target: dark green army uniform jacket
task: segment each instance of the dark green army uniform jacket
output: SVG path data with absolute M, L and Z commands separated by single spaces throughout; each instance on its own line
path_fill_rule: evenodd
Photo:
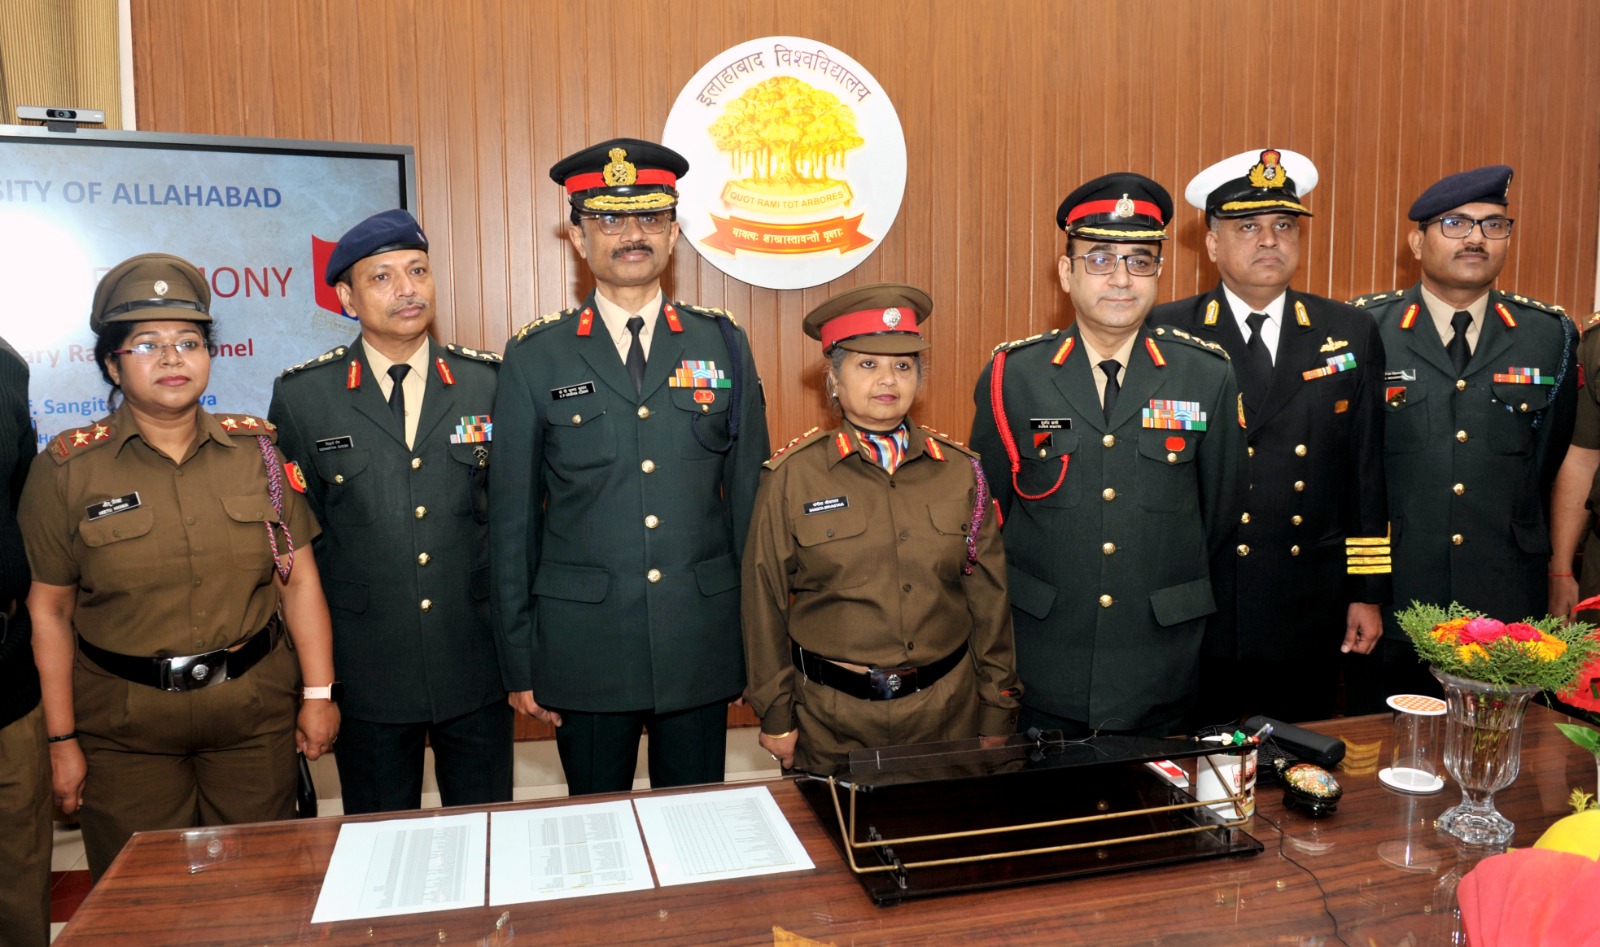
M 1000 347 L 978 381 L 972 439 L 1001 511 L 1019 671 L 1026 705 L 1109 731 L 1141 729 L 1173 722 L 1193 703 L 1205 620 L 1216 608 L 1207 562 L 1228 538 L 1238 514 L 1245 445 L 1236 384 L 1225 353 L 1178 330 L 1140 328 L 1110 422 L 1105 419 L 1091 372 L 1091 357 L 1075 326 Z M 1016 447 L 1015 473 L 1006 443 Z
M 535 319 L 508 342 L 496 410 L 496 476 L 491 482 L 494 597 L 504 684 L 509 691 L 531 691 L 540 705 L 587 712 L 674 711 L 737 696 L 746 683 L 740 623 L 740 562 L 762 465 L 770 453 L 760 384 L 747 339 L 726 314 L 664 301 L 656 322 L 640 394 L 636 391 L 590 296 L 581 307 Z
M 1394 606 L 1401 610 L 1415 601 L 1443 605 L 1456 601 L 1506 622 L 1544 614 L 1547 604 L 1547 568 L 1550 551 L 1546 499 L 1572 433 L 1576 401 L 1576 328 L 1558 308 L 1498 290 L 1491 291 L 1481 330 L 1465 373 L 1458 376 L 1423 299 L 1419 286 L 1355 299 L 1352 304 L 1372 315 L 1379 327 L 1387 357 L 1385 377 L 1385 466 L 1392 531 Z M 1393 619 L 1393 608 L 1386 613 L 1385 644 L 1410 646 Z
M 413 446 L 408 448 L 358 339 L 283 373 L 275 383 L 268 417 L 278 426 L 280 451 L 303 471 L 308 499 L 324 531 L 314 549 L 333 623 L 335 668 L 343 687 L 341 711 L 352 718 L 382 723 L 441 722 L 504 699 L 489 607 L 488 518 L 486 500 L 498 355 L 429 341 L 429 370 Z

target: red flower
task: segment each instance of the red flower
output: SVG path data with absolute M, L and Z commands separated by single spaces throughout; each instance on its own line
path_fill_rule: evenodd
M 1505 633 L 1517 641 L 1529 642 L 1541 640 L 1542 634 L 1539 630 L 1525 623 L 1518 622 L 1505 625 Z
M 1462 645 L 1477 643 L 1486 644 L 1499 639 L 1507 634 L 1507 628 L 1505 624 L 1495 619 L 1479 617 L 1469 620 L 1461 631 L 1459 641 Z

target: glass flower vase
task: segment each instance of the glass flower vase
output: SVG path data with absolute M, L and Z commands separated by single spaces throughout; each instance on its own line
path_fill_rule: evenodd
M 1462 803 L 1444 812 L 1436 821 L 1436 827 L 1470 845 L 1506 846 L 1514 836 L 1514 824 L 1495 809 L 1493 794 L 1511 784 L 1519 773 L 1523 718 L 1529 700 L 1541 691 L 1537 688 L 1496 686 L 1444 673 L 1435 668 L 1429 669 L 1444 688 L 1447 706 L 1443 758 L 1446 769 L 1462 789 Z

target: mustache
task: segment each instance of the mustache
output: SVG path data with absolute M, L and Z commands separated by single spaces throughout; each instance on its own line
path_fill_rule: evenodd
M 415 297 L 410 299 L 399 300 L 387 309 L 387 314 L 392 315 L 400 311 L 408 308 L 417 307 L 424 311 L 429 308 L 429 304 L 423 299 L 419 297 Z
M 622 255 L 630 252 L 641 251 L 653 255 L 653 248 L 646 242 L 638 241 L 618 246 L 611 254 L 611 259 L 617 259 Z

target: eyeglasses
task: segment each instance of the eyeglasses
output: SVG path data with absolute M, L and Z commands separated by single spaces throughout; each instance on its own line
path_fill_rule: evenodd
M 610 236 L 621 234 L 627 227 L 629 221 L 637 222 L 641 230 L 647 234 L 658 234 L 665 231 L 673 218 L 670 213 L 654 212 L 652 213 L 627 214 L 582 215 L 582 219 L 593 220 L 602 234 Z
M 1140 277 L 1151 277 L 1157 273 L 1163 257 L 1146 253 L 1124 254 L 1097 251 L 1075 256 L 1068 255 L 1068 259 L 1080 259 L 1084 261 L 1084 269 L 1088 274 L 1101 276 L 1113 274 L 1117 267 L 1118 261 L 1122 261 L 1129 275 Z
M 1460 215 L 1447 215 L 1423 223 L 1421 229 L 1426 229 L 1429 224 L 1438 223 L 1442 236 L 1453 239 L 1466 238 L 1476 225 L 1485 239 L 1500 240 L 1508 239 L 1511 234 L 1515 219 L 1502 216 L 1477 219 Z
M 188 357 L 203 348 L 203 342 L 189 338 L 175 342 L 160 343 L 150 342 L 139 343 L 128 348 L 113 350 L 111 354 L 124 355 L 129 355 L 142 359 L 151 359 L 163 354 L 169 348 L 173 348 L 180 357 Z

